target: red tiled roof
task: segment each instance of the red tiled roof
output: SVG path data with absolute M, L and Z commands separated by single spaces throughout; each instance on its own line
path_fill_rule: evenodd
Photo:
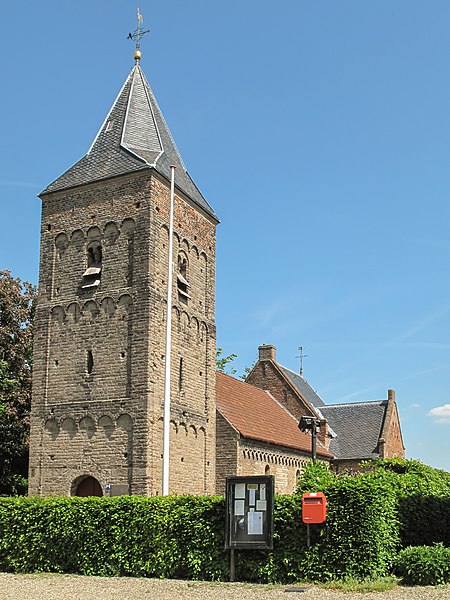
M 311 437 L 299 430 L 296 420 L 267 392 L 220 372 L 216 372 L 216 402 L 217 408 L 222 415 L 242 436 L 311 453 Z M 332 454 L 325 450 L 318 442 L 317 447 L 317 454 L 327 458 L 332 458 Z

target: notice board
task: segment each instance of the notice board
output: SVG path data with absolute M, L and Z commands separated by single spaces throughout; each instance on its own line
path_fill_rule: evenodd
M 274 476 L 237 476 L 227 478 L 226 485 L 226 548 L 242 548 L 273 549 L 273 514 L 274 492 Z

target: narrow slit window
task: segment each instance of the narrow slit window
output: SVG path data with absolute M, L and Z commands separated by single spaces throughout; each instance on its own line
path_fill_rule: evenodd
M 92 373 L 94 365 L 93 355 L 91 350 L 88 350 L 87 353 L 87 373 L 90 374 Z
M 178 387 L 180 392 L 182 391 L 183 385 L 183 358 L 180 358 L 179 363 L 179 370 Z

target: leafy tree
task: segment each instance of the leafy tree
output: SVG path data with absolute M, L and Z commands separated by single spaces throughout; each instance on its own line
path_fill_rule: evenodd
M 223 356 L 223 349 L 219 346 L 216 351 L 216 365 L 217 371 L 231 375 L 235 375 L 237 371 L 231 363 L 237 358 L 237 354 L 231 354 L 227 356 Z M 249 367 L 245 367 L 243 373 L 238 377 L 244 381 L 245 381 L 255 365 L 256 361 Z M 227 368 L 228 364 L 229 366 L 228 370 Z
M 31 284 L 12 277 L 9 271 L 4 270 L 0 272 L 0 494 L 14 495 L 26 492 L 26 480 L 28 463 L 29 419 L 31 395 L 32 355 L 32 324 L 36 291 Z
M 240 380 L 241 379 L 245 382 L 252 371 L 256 363 L 256 361 L 254 361 L 250 367 L 245 367 L 243 372 L 240 376 Z
M 223 373 L 227 372 L 228 374 L 232 375 L 236 373 L 236 368 L 232 367 L 226 371 L 228 365 L 233 362 L 236 357 L 237 359 L 237 354 L 231 354 L 227 356 L 223 356 L 223 348 L 218 347 L 216 351 L 216 367 L 218 371 Z

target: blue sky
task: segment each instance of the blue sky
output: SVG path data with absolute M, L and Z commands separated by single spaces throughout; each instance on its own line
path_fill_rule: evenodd
M 142 41 L 142 65 L 190 173 L 219 216 L 216 308 L 218 343 L 226 354 L 237 353 L 236 367 L 239 374 L 256 359 L 258 344 L 274 343 L 280 363 L 298 371 L 297 346 L 305 347 L 304 375 L 327 403 L 385 399 L 390 386 L 396 390 L 407 456 L 450 471 L 450 232 L 450 3 L 446 0 L 421 1 L 293 0 L 214 3 L 206 0 L 159 2 L 140 1 L 148 34 Z M 45 1 L 8 3 L 2 8 L 3 33 L 0 37 L 2 138 L 0 146 L 0 268 L 9 268 L 16 277 L 38 282 L 40 203 L 37 194 L 86 152 L 133 64 L 133 44 L 125 38 L 135 28 L 137 3 L 124 0 L 66 3 Z

